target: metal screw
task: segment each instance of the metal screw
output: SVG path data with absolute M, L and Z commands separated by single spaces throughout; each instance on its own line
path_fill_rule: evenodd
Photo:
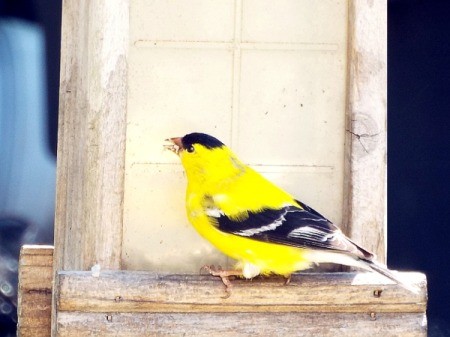
M 379 298 L 381 297 L 382 290 L 380 289 L 376 289 L 378 290 L 374 290 L 373 295 L 374 297 Z

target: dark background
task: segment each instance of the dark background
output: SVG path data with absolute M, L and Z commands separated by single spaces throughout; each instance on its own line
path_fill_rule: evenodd
M 428 308 L 429 336 L 450 336 L 450 280 L 449 242 L 450 236 L 450 183 L 450 52 L 450 1 L 402 0 L 390 0 L 388 4 L 388 263 L 391 268 L 420 270 L 426 273 L 429 286 L 429 304 Z
M 448 309 L 450 302 L 450 283 L 448 277 L 450 273 L 449 250 L 450 226 L 447 222 L 450 217 L 449 179 L 450 169 L 450 144 L 449 140 L 450 126 L 449 110 L 450 102 L 450 1 L 426 0 L 388 0 L 388 263 L 391 268 L 422 271 L 427 274 L 429 286 L 429 304 L 428 309 L 429 337 L 450 336 L 450 316 Z M 49 124 L 51 132 L 49 146 L 56 154 L 56 142 L 58 99 L 61 0 L 14 0 L 0 2 L 0 10 L 3 15 L 11 15 L 42 24 L 45 31 L 47 45 Z

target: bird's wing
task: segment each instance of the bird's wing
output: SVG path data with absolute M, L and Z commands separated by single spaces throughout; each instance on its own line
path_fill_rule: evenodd
M 298 205 L 288 205 L 278 209 L 272 209 L 266 208 L 253 212 L 246 212 L 239 216 L 229 217 L 218 208 L 211 207 L 211 203 L 205 211 L 212 223 L 220 230 L 224 232 L 261 241 L 288 245 L 303 248 L 307 248 L 331 250 L 349 253 L 366 260 L 372 259 L 373 255 L 357 245 L 350 240 L 330 221 L 313 209 L 302 203 L 297 201 Z

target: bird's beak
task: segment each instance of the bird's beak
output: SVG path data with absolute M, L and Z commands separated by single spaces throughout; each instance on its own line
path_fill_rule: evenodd
M 171 151 L 178 155 L 179 155 L 180 151 L 181 151 L 184 149 L 182 143 L 181 137 L 175 137 L 173 138 L 169 138 L 164 141 L 166 141 L 172 143 L 163 145 L 164 149 L 170 150 Z

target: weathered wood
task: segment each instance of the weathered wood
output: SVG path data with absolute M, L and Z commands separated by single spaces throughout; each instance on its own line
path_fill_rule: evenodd
M 372 317 L 369 313 L 190 313 L 172 313 L 168 314 L 154 313 L 92 313 L 64 312 L 59 315 L 58 332 L 60 337 L 111 336 L 227 336 L 276 336 L 333 337 L 337 336 L 354 337 L 368 336 L 373 337 L 413 337 L 426 336 L 426 319 L 424 313 L 403 314 L 383 313 Z
M 420 294 L 413 294 L 375 274 L 369 273 L 341 273 L 319 274 L 308 273 L 295 275 L 288 286 L 284 286 L 282 278 L 257 279 L 253 281 L 233 280 L 233 296 L 223 300 L 223 286 L 219 279 L 209 276 L 181 275 L 159 275 L 147 272 L 115 271 L 101 271 L 99 277 L 93 277 L 91 272 L 60 272 L 58 279 L 59 294 L 57 331 L 59 336 L 113 336 L 120 332 L 121 336 L 148 336 L 181 335 L 187 332 L 191 335 L 254 335 L 258 336 L 288 334 L 308 336 L 333 336 L 345 330 L 345 336 L 426 336 L 426 279 L 422 273 L 401 273 L 404 280 L 421 287 Z M 19 336 L 48 336 L 50 329 L 50 312 L 52 264 L 52 247 L 26 246 L 21 251 L 19 301 Z
M 66 0 L 62 6 L 60 97 L 59 114 L 55 230 L 55 241 L 54 270 L 86 270 L 96 263 L 110 269 L 121 269 L 125 150 L 127 91 L 127 58 L 129 39 L 129 0 L 110 1 Z M 55 326 L 52 325 L 52 335 L 55 336 Z M 56 322 L 56 318 L 52 317 L 52 322 Z M 54 308 L 52 315 L 56 315 Z
M 234 280 L 232 294 L 229 298 L 222 298 L 225 292 L 221 281 L 209 275 L 160 275 L 148 272 L 116 271 L 102 271 L 97 278 L 88 272 L 61 272 L 58 276 L 59 297 L 57 303 L 59 313 L 57 325 L 58 336 L 115 336 L 119 333 L 123 336 L 205 336 L 268 335 L 335 336 L 343 333 L 347 336 L 426 336 L 426 279 L 422 273 L 400 273 L 404 280 L 421 287 L 420 293 L 414 294 L 373 273 L 340 273 L 318 274 L 308 273 L 294 275 L 289 285 L 285 286 L 282 278 L 257 278 L 252 281 Z
M 344 192 L 345 198 L 343 215 L 347 222 L 343 226 L 344 231 L 365 248 L 377 254 L 379 262 L 385 263 L 386 259 L 386 162 L 387 74 L 387 1 L 359 0 L 349 0 L 349 8 L 348 87 L 347 110 L 346 154 L 345 162 L 346 168 Z
M 18 320 L 17 335 L 23 337 L 32 337 L 49 336 L 51 329 L 51 312 L 52 290 L 53 268 L 53 246 L 38 246 L 26 245 L 21 248 L 19 263 L 19 280 L 18 303 Z
M 251 281 L 241 280 L 234 280 L 232 294 L 229 298 L 222 298 L 225 294 L 223 285 L 219 279 L 206 275 L 202 276 L 186 275 L 160 275 L 148 272 L 114 271 L 103 271 L 99 277 L 94 277 L 88 272 L 60 272 L 58 278 L 59 295 L 57 305 L 59 311 L 103 312 L 317 312 L 359 312 L 363 313 L 374 312 L 424 312 L 426 305 L 426 282 L 424 274 L 414 273 L 401 273 L 405 280 L 419 286 L 421 290 L 417 295 L 375 274 L 359 273 L 298 274 L 294 275 L 289 285 L 285 286 L 282 278 L 255 279 Z
M 60 270 L 87 270 L 96 263 L 111 269 L 120 269 L 121 259 L 125 149 L 127 86 L 128 14 L 128 0 L 112 1 L 67 0 L 63 2 L 62 27 L 60 97 L 58 146 L 56 207 L 55 230 L 55 269 Z

